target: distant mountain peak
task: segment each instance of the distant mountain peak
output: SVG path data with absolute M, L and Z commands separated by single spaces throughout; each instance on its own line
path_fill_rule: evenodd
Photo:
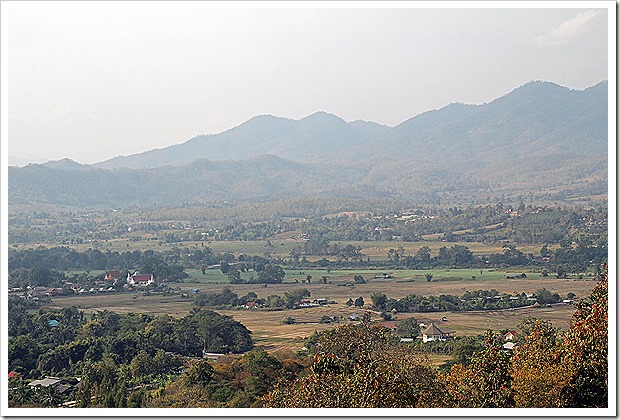
M 391 127 L 385 124 L 381 124 L 373 121 L 360 119 L 359 119 L 349 122 L 349 124 L 356 125 L 367 125 L 390 128 L 388 127 Z
M 542 80 L 532 80 L 514 89 L 508 94 L 504 95 L 505 96 L 512 94 L 525 93 L 535 93 L 538 95 L 542 95 L 549 92 L 556 91 L 571 91 L 572 89 L 562 86 L 553 82 Z
M 306 118 L 318 116 L 327 116 L 340 118 L 335 115 L 327 112 L 325 111 L 319 110 L 321 111 L 317 111 L 311 114 L 304 118 Z
M 272 114 L 260 114 L 253 117 L 246 121 L 246 122 L 250 121 L 259 120 L 290 120 L 292 119 L 280 116 L 276 116 Z
M 71 159 L 67 158 L 65 158 L 58 160 L 52 160 L 42 163 L 41 165 L 51 168 L 60 169 L 68 169 L 72 170 L 79 169 L 87 169 L 88 165 L 81 164 Z
M 294 119 L 266 114 L 257 115 L 230 129 L 218 134 L 199 136 L 180 144 L 98 163 L 94 167 L 109 168 L 119 167 L 140 168 L 185 164 L 197 159 L 218 160 L 245 160 L 262 155 L 272 155 L 298 162 L 311 163 L 376 161 L 379 149 L 383 158 L 412 158 L 431 161 L 435 159 L 460 159 L 481 160 L 489 159 L 492 154 L 513 157 L 517 154 L 550 152 L 557 149 L 568 150 L 578 154 L 592 154 L 602 148 L 604 130 L 600 129 L 606 118 L 606 82 L 602 82 L 584 92 L 570 89 L 548 81 L 538 80 L 526 83 L 489 103 L 476 105 L 457 102 L 419 114 L 394 127 L 359 120 L 349 122 L 322 109 L 299 119 Z M 583 151 L 583 144 L 595 141 L 595 146 Z
M 346 123 L 342 118 L 336 115 L 323 111 L 318 111 L 305 117 L 299 120 L 302 121 L 315 121 L 319 122 L 330 121 L 337 121 L 341 122 Z

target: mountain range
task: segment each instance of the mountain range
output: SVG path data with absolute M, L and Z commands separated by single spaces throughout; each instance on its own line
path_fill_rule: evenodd
M 531 192 L 571 188 L 583 195 L 606 192 L 608 137 L 608 85 L 605 80 L 585 90 L 574 90 L 549 82 L 534 81 L 526 84 L 501 97 L 482 105 L 453 104 L 417 115 L 394 127 L 363 121 L 347 122 L 335 115 L 320 111 L 298 120 L 268 115 L 257 116 L 236 127 L 218 134 L 197 136 L 183 143 L 128 156 L 121 156 L 91 165 L 83 165 L 67 159 L 9 169 L 9 204 L 42 202 L 61 205 L 110 206 L 213 202 L 217 199 L 247 201 L 299 196 L 370 197 L 391 197 L 430 200 L 448 192 L 465 198 L 468 194 Z

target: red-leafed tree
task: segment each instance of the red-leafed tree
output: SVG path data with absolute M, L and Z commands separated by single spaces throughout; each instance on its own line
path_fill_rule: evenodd
M 523 344 L 516 347 L 515 352 L 511 360 L 513 381 L 512 386 L 516 407 L 540 408 L 547 407 L 561 407 L 564 402 L 561 395 L 562 391 L 569 382 L 571 367 L 564 360 L 563 341 L 557 329 L 552 326 L 550 322 L 536 320 L 532 326 Z
M 605 265 L 600 274 L 600 280 L 591 293 L 589 298 L 579 303 L 573 317 L 570 329 L 564 338 L 565 360 L 572 368 L 572 373 L 569 384 L 562 390 L 563 406 L 568 407 L 608 407 L 608 272 Z
M 474 408 L 510 407 L 514 406 L 513 392 L 511 388 L 512 377 L 509 356 L 502 351 L 501 340 L 489 330 L 486 337 L 485 350 L 475 352 L 469 365 L 465 367 L 459 364 L 453 365 L 450 371 L 444 375 L 439 374 L 439 379 L 443 385 L 444 393 L 440 401 L 436 401 L 433 405 L 441 407 Z

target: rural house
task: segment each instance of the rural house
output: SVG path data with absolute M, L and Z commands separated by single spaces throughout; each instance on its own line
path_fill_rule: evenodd
M 378 325 L 389 329 L 393 332 L 396 332 L 398 323 L 394 321 L 380 321 Z
M 444 331 L 439 328 L 432 323 L 422 332 L 423 343 L 431 341 L 443 341 L 454 338 L 455 331 Z
M 119 270 L 107 270 L 104 276 L 104 280 L 109 281 L 117 280 L 120 279 L 122 274 L 121 273 Z
M 216 361 L 221 357 L 225 355 L 221 353 L 210 353 L 203 350 L 203 358 L 208 359 L 214 361 Z
M 51 387 L 58 393 L 62 394 L 67 392 L 73 389 L 74 387 L 70 380 L 63 378 L 47 376 L 43 379 L 39 380 L 35 380 L 29 383 L 30 387 L 34 388 L 38 386 L 45 387 L 43 388 Z
M 128 284 L 133 286 L 144 287 L 154 283 L 154 278 L 152 274 L 140 274 L 139 272 L 135 272 L 134 275 L 128 274 L 127 281 Z
M 508 352 L 513 351 L 515 347 L 515 343 L 514 343 L 510 341 L 505 343 L 504 343 L 502 347 L 504 352 Z
M 19 373 L 15 371 L 12 371 L 8 373 L 8 379 L 11 379 L 15 377 L 18 378 L 23 378 L 23 374 Z
M 516 338 L 517 334 L 517 332 L 513 330 L 514 331 L 508 331 L 508 332 L 504 334 L 504 341 L 512 341 Z

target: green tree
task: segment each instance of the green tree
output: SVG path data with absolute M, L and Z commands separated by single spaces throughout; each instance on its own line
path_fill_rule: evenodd
M 388 299 L 386 294 L 381 292 L 373 292 L 371 295 L 372 307 L 378 310 L 384 310 L 386 309 L 385 305 L 386 305 Z
M 366 283 L 366 281 L 362 275 L 355 275 L 354 278 L 355 283 L 358 284 L 362 284 Z
M 559 294 L 557 293 L 553 293 L 546 289 L 547 288 L 543 288 L 538 290 L 534 293 L 534 294 L 538 303 L 543 304 L 547 304 L 559 302 L 561 300 Z
M 220 263 L 220 269 L 223 274 L 227 275 L 229 271 L 230 267 L 230 265 L 227 261 L 223 260 Z
M 246 395 L 251 401 L 250 405 L 253 405 L 255 401 L 269 392 L 278 381 L 284 377 L 284 371 L 282 363 L 276 358 L 272 356 L 261 347 L 257 347 L 240 358 L 237 364 L 238 366 L 233 367 L 234 371 L 239 372 L 243 378 L 241 382 Z
M 34 392 L 30 386 L 28 381 L 24 380 L 18 374 L 9 379 L 8 390 L 8 407 L 18 407 L 23 405 L 32 404 L 36 398 Z
M 130 364 L 131 371 L 134 377 L 138 377 L 145 376 L 150 374 L 154 372 L 153 365 L 152 356 L 144 350 L 140 350 L 136 356 L 132 360 Z
M 184 374 L 183 373 L 182 379 L 186 384 L 191 385 L 195 385 L 206 386 L 213 380 L 214 376 L 214 369 L 210 362 L 206 360 L 197 360 L 192 363 Z
M 229 268 L 227 273 L 228 281 L 232 284 L 238 284 L 243 283 L 243 279 L 241 277 L 241 272 L 235 268 Z
M 264 269 L 258 273 L 257 283 L 262 283 L 277 284 L 283 282 L 285 275 L 285 273 L 281 266 L 277 265 L 267 264 Z
M 484 350 L 484 340 L 479 339 L 478 337 L 470 336 L 464 336 L 466 337 L 461 337 L 456 340 L 455 339 L 452 355 L 456 362 L 464 366 L 469 365 L 474 354 Z
M 562 279 L 567 278 L 567 271 L 565 266 L 561 265 L 560 265 L 556 267 L 556 276 L 557 278 Z
M 310 297 L 310 292 L 306 289 L 301 289 L 295 290 L 286 291 L 284 295 L 284 300 L 285 298 L 287 308 L 292 308 L 296 306 L 301 300 L 305 298 Z
M 415 260 L 419 268 L 429 267 L 432 261 L 431 250 L 428 246 L 424 246 L 419 249 L 418 250 L 415 255 Z
M 415 318 L 406 318 L 398 323 L 397 327 L 396 332 L 400 337 L 415 338 L 419 336 L 420 332 L 420 328 L 418 322 Z

